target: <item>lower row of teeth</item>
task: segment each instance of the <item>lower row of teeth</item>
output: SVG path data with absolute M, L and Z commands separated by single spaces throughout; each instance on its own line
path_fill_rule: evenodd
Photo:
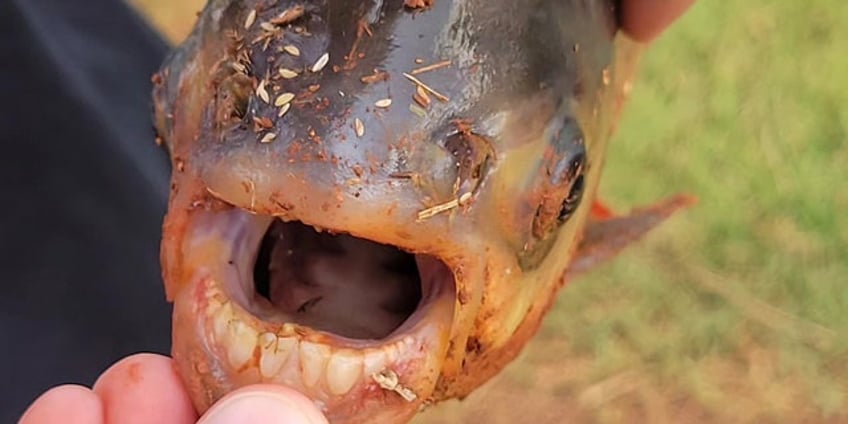
M 214 345 L 226 351 L 226 358 L 231 369 L 240 372 L 256 369 L 264 382 L 282 384 L 297 388 L 303 388 L 316 395 L 345 395 L 359 383 L 367 383 L 388 370 L 388 366 L 396 363 L 401 353 L 413 351 L 414 338 L 408 336 L 395 342 L 375 348 L 361 349 L 338 348 L 325 344 L 302 340 L 292 330 L 290 335 L 283 336 L 272 332 L 260 332 L 240 318 L 232 303 L 227 301 L 209 309 Z

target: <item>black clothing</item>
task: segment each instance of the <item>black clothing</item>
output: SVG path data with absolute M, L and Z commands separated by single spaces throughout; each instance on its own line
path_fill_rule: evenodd
M 159 240 L 167 196 L 169 169 L 166 154 L 154 144 L 150 107 L 150 77 L 162 61 L 169 47 L 131 9 L 119 0 L 1 0 L 0 13 L 0 193 L 5 203 L 0 211 L 0 343 L 0 422 L 16 422 L 25 408 L 43 391 L 60 383 L 92 384 L 97 375 L 123 356 L 141 351 L 170 352 L 170 307 L 165 301 L 158 260 Z

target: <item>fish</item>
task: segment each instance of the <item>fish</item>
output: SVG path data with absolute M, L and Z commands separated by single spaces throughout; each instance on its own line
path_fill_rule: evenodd
M 607 146 L 628 93 L 637 49 L 618 32 L 615 2 L 607 0 L 364 0 L 209 0 L 189 37 L 171 52 L 153 79 L 153 119 L 158 141 L 169 154 L 173 171 L 160 253 L 167 300 L 173 303 L 172 357 L 195 406 L 201 413 L 231 391 L 256 383 L 287 385 L 310 397 L 332 423 L 406 423 L 422 409 L 446 399 L 464 398 L 510 363 L 533 336 L 563 285 L 613 256 L 694 200 L 684 194 L 623 215 L 609 212 L 596 198 Z

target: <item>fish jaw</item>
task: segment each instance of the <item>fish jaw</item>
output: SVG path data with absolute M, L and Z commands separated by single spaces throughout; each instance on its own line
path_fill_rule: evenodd
M 389 17 L 370 23 L 371 36 L 350 36 L 323 26 L 327 2 L 316 2 L 310 10 L 315 38 L 296 43 L 300 60 L 284 49 L 272 57 L 254 46 L 250 79 L 233 63 L 232 34 L 247 44 L 257 37 L 259 24 L 299 6 L 286 0 L 250 19 L 260 2 L 212 0 L 191 37 L 171 58 L 156 79 L 155 101 L 157 129 L 166 142 L 174 167 L 169 209 L 164 226 L 161 258 L 168 296 L 174 303 L 174 359 L 198 410 L 204 411 L 221 396 L 241 386 L 263 382 L 289 385 L 309 395 L 334 422 L 362 422 L 381 415 L 379 422 L 404 422 L 425 404 L 468 394 L 510 362 L 536 330 L 559 287 L 581 237 L 598 183 L 618 91 L 606 79 L 614 77 L 609 2 L 541 1 L 538 6 L 575 14 L 567 27 L 514 4 L 511 11 L 478 1 L 437 1 L 424 12 L 385 8 L 369 15 Z M 305 287 L 273 284 L 261 294 L 255 269 L 264 242 L 275 227 L 285 237 L 305 237 L 306 245 L 352 244 L 345 255 L 355 259 L 362 252 L 380 253 L 385 245 L 414 258 L 420 292 L 416 308 L 389 327 L 359 318 L 385 311 L 343 305 L 347 319 L 298 312 L 310 302 L 287 303 L 290 299 L 319 300 L 317 307 L 360 295 L 338 285 L 338 276 Z M 420 120 L 403 107 L 376 106 L 385 98 L 410 99 L 417 88 L 402 76 L 419 54 L 431 62 L 449 58 L 451 69 L 425 78 L 452 101 L 433 105 Z M 489 24 L 508 17 L 515 21 L 541 19 L 537 31 L 550 32 L 563 54 L 550 60 L 537 42 L 505 48 L 515 34 L 527 34 L 521 27 L 498 29 Z M 303 80 L 276 79 L 279 89 L 267 77 L 278 71 L 278 60 L 297 61 Z M 336 59 L 354 47 L 365 53 L 353 71 L 344 71 L 346 64 L 331 58 L 316 71 L 327 50 Z M 278 268 L 308 268 L 305 263 L 326 257 L 335 247 L 297 261 L 278 258 Z M 359 77 L 377 67 L 391 75 L 387 82 L 363 85 Z M 556 216 L 579 179 L 582 192 L 564 218 Z M 275 99 L 287 92 L 299 93 L 283 115 Z M 349 273 L 385 273 L 358 261 Z M 515 57 L 529 60 L 523 69 L 511 69 Z M 340 26 L 355 34 L 358 17 Z M 270 117 L 272 128 L 250 118 Z M 400 293 L 404 288 L 391 284 L 387 291 Z M 336 292 L 325 295 L 323 286 L 333 286 Z M 363 285 L 382 279 L 360 278 Z M 285 47 L 275 40 L 269 50 Z M 367 290 L 374 296 L 387 290 Z
M 175 298 L 173 356 L 186 382 L 198 410 L 205 410 L 226 393 L 242 386 L 259 383 L 287 385 L 309 396 L 333 422 L 362 422 L 367 418 L 382 414 L 382 422 L 403 422 L 414 415 L 433 391 L 445 353 L 453 315 L 454 291 L 451 274 L 431 259 L 421 258 L 419 266 L 430 280 L 422 283 L 425 289 L 421 307 L 395 332 L 379 340 L 350 339 L 292 323 L 258 319 L 254 302 L 244 298 L 245 292 L 239 285 L 251 278 L 232 264 L 248 263 L 269 221 L 231 208 L 226 211 L 204 211 L 192 220 L 184 246 L 189 283 Z

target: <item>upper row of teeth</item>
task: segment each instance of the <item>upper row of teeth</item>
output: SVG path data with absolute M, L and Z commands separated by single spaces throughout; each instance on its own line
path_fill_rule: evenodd
M 346 395 L 358 383 L 367 383 L 397 361 L 401 352 L 411 348 L 415 340 L 408 336 L 396 342 L 376 348 L 360 349 L 338 348 L 325 344 L 302 340 L 295 334 L 282 336 L 272 332 L 260 332 L 239 317 L 239 313 L 229 300 L 210 311 L 213 337 L 216 345 L 226 351 L 226 359 L 231 369 L 240 372 L 251 369 L 257 369 L 263 380 L 269 383 L 284 384 L 291 387 L 304 389 L 319 397 Z

